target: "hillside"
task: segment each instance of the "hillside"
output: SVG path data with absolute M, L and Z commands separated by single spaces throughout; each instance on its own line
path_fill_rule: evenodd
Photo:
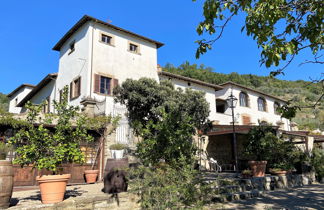
M 196 79 L 215 84 L 220 84 L 228 81 L 232 81 L 257 90 L 282 98 L 286 100 L 291 100 L 293 105 L 308 106 L 315 103 L 322 92 L 323 91 L 320 85 L 301 80 L 293 81 L 281 80 L 273 78 L 248 74 L 241 75 L 237 73 L 225 74 L 213 72 L 212 68 L 201 65 L 191 64 L 187 62 L 177 67 L 176 67 L 171 64 L 167 64 L 163 69 L 165 71 Z M 322 99 L 322 104 L 314 109 L 310 108 L 298 111 L 297 116 L 292 120 L 297 123 L 300 129 L 314 129 L 319 128 L 324 130 L 324 102 Z
M 8 110 L 9 102 L 9 101 L 6 95 L 1 93 L 0 94 L 0 110 L 6 110 L 6 111 Z

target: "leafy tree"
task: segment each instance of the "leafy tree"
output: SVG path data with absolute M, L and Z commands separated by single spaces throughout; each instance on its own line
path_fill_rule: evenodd
M 53 173 L 57 173 L 60 165 L 63 163 L 72 163 L 70 162 L 80 163 L 84 163 L 84 156 L 80 148 L 80 141 L 92 141 L 93 137 L 87 133 L 87 129 L 85 125 L 86 120 L 85 116 L 78 114 L 78 107 L 68 106 L 67 99 L 68 88 L 65 86 L 63 93 L 63 100 L 59 103 L 54 100 L 54 105 L 57 115 L 52 114 L 43 118 L 41 113 L 42 105 L 33 105 L 29 102 L 25 107 L 28 109 L 26 122 L 27 122 L 29 126 L 21 128 L 11 140 L 10 143 L 16 147 L 16 152 L 17 156 L 14 162 L 23 166 L 31 164 L 36 168 L 40 170 L 45 169 L 52 171 Z M 54 129 L 52 130 L 44 126 L 44 123 L 48 123 L 53 121 L 56 125 Z
M 126 105 L 131 126 L 136 134 L 142 137 L 142 141 L 138 144 L 137 151 L 144 164 L 157 164 L 160 159 L 164 159 L 167 163 L 171 164 L 175 163 L 182 157 L 191 162 L 196 149 L 192 137 L 195 133 L 197 129 L 202 129 L 206 123 L 209 112 L 209 105 L 206 101 L 202 92 L 194 91 L 187 89 L 184 91 L 181 89 L 175 89 L 170 81 L 161 81 L 160 85 L 156 80 L 146 78 L 142 78 L 137 81 L 129 79 L 125 81 L 122 85 L 114 89 L 115 99 L 119 103 Z
M 234 16 L 241 15 L 245 16 L 245 23 L 240 31 L 246 31 L 247 35 L 252 37 L 256 42 L 261 51 L 260 62 L 267 67 L 277 66 L 281 63 L 285 62 L 283 66 L 270 73 L 271 76 L 275 76 L 281 73 L 283 74 L 284 70 L 293 60 L 297 55 L 303 51 L 310 50 L 314 58 L 310 60 L 306 60 L 303 64 L 307 63 L 324 64 L 322 51 L 324 47 L 324 0 L 230 0 L 204 0 L 203 13 L 204 19 L 198 26 L 196 31 L 200 35 L 206 33 L 215 37 L 209 40 L 203 39 L 197 41 L 198 45 L 196 56 L 198 58 L 212 48 L 213 44 L 222 37 L 224 30 Z M 297 110 L 303 108 L 314 108 L 322 103 L 324 99 L 324 80 L 322 75 L 317 79 L 313 78 L 312 82 L 322 84 L 320 93 L 316 102 L 310 105 L 302 106 L 289 105 L 284 108 L 285 116 L 290 118 L 295 117 Z
M 204 18 L 197 28 L 197 32 L 200 36 L 205 32 L 217 36 L 211 40 L 201 40 L 197 41 L 199 45 L 196 55 L 198 57 L 206 52 L 222 35 L 225 28 L 234 16 L 242 14 L 245 16 L 245 23 L 240 31 L 246 31 L 247 35 L 253 38 L 261 49 L 261 63 L 265 63 L 267 68 L 273 65 L 278 66 L 281 60 L 285 60 L 290 56 L 288 63 L 303 50 L 310 49 L 314 56 L 312 63 L 324 63 L 321 59 L 319 52 L 323 49 L 324 39 L 324 26 L 323 22 L 324 14 L 324 2 L 321 0 L 298 0 L 294 1 L 288 0 L 246 0 L 242 1 L 234 0 L 204 0 L 203 13 Z M 284 69 L 279 69 L 275 74 L 279 73 Z

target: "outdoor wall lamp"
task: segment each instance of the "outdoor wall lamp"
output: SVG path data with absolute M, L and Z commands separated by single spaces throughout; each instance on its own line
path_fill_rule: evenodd
M 231 94 L 226 100 L 229 108 L 231 108 L 232 114 L 232 123 L 233 133 L 232 146 L 233 156 L 235 163 L 235 169 L 234 167 L 235 172 L 238 172 L 238 166 L 237 149 L 236 135 L 235 128 L 235 122 L 234 113 L 234 109 L 236 106 L 238 100 L 233 94 L 233 92 L 231 92 Z

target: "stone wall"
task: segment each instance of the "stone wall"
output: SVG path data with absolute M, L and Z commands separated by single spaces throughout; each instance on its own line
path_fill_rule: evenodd
M 10 210 L 33 210 L 37 209 L 58 210 L 90 210 L 94 209 L 99 210 L 109 209 L 111 210 L 115 209 L 122 210 L 135 209 L 133 210 L 140 209 L 137 197 L 133 194 L 127 193 L 118 193 L 118 201 L 110 195 L 107 194 L 98 196 L 99 195 L 93 196 L 82 196 L 69 199 L 59 203 L 53 204 L 47 204 L 33 205 L 23 206 L 11 207 Z

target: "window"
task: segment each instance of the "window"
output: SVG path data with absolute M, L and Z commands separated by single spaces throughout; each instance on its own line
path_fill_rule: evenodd
M 118 80 L 110 77 L 96 74 L 95 75 L 94 92 L 106 95 L 112 95 L 113 89 L 115 87 L 118 85 Z
M 15 100 L 15 106 L 17 106 L 18 102 L 18 96 Z
M 80 96 L 81 94 L 81 77 L 78 78 L 74 80 L 74 81 L 70 83 L 70 99 L 74 99 Z
M 110 94 L 111 91 L 110 86 L 111 82 L 111 78 L 106 77 L 102 76 L 101 75 L 100 82 L 100 90 L 99 92 L 103 94 Z
M 216 99 L 216 112 L 219 113 L 225 113 L 225 112 L 227 108 L 227 102 L 224 100 L 220 99 Z
M 281 114 L 278 112 L 278 108 L 280 107 L 280 104 L 277 102 L 274 102 L 274 113 L 278 115 Z
M 264 98 L 259 97 L 257 101 L 258 105 L 258 110 L 261 111 L 266 111 L 266 102 Z
M 75 51 L 75 41 L 72 41 L 69 46 L 69 51 L 70 49 L 69 54 L 70 54 Z
M 112 45 L 112 40 L 113 38 L 112 37 L 105 34 L 101 34 L 101 42 L 111 45 Z
M 241 92 L 239 96 L 240 102 L 240 106 L 247 107 L 249 106 L 248 101 L 248 96 L 245 92 Z
M 139 46 L 133 43 L 129 43 L 129 50 L 130 52 L 139 53 Z

